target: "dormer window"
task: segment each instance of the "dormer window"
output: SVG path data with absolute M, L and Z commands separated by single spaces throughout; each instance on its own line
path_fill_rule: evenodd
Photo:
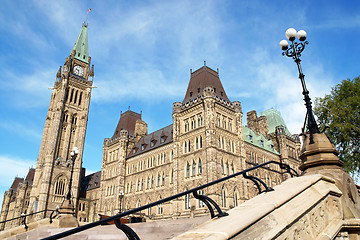
M 165 139 L 165 136 L 161 136 L 160 141 L 162 143 L 164 143 Z
M 192 97 L 193 92 L 190 92 L 190 97 Z
M 252 135 L 248 135 L 250 141 L 252 142 L 253 138 L 253 136 Z
M 262 140 L 260 140 L 260 143 L 261 147 L 264 147 L 264 141 Z
M 200 93 L 200 88 L 198 88 L 198 93 Z
M 136 149 L 134 147 L 132 151 L 133 153 L 134 155 L 136 153 Z
M 153 139 L 150 143 L 150 146 L 153 147 L 155 143 L 155 141 Z
M 144 150 L 145 148 L 145 144 L 142 144 L 141 146 L 141 150 Z
M 222 91 L 220 92 L 221 96 L 223 96 L 223 92 Z

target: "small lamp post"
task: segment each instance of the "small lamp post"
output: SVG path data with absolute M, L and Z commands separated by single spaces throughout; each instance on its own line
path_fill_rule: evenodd
M 307 111 L 306 117 L 303 129 L 303 134 L 305 130 L 305 124 L 310 134 L 310 144 L 314 143 L 313 138 L 313 133 L 320 133 L 319 129 L 315 120 L 312 108 L 311 98 L 309 96 L 309 91 L 307 90 L 304 78 L 305 75 L 303 74 L 302 69 L 300 64 L 301 60 L 300 58 L 301 54 L 304 49 L 306 44 L 308 44 L 308 41 L 306 41 L 306 33 L 303 29 L 297 32 L 294 28 L 289 28 L 285 34 L 291 43 L 289 48 L 288 44 L 288 40 L 284 40 L 280 41 L 280 46 L 283 51 L 283 55 L 294 59 L 294 61 L 297 65 L 299 73 L 299 77 L 302 85 L 305 104 Z M 295 42 L 296 36 L 300 42 Z
M 122 200 L 124 196 L 124 194 L 123 190 L 120 190 L 118 197 L 119 195 L 119 213 L 123 212 L 122 211 L 122 207 L 121 209 L 122 205 Z
M 68 191 L 66 199 L 69 200 L 70 203 L 71 199 L 71 190 L 73 174 L 74 165 L 76 158 L 79 153 L 79 151 L 77 147 L 74 147 L 72 152 L 71 153 L 71 166 L 72 164 L 71 169 L 71 173 L 70 178 Z

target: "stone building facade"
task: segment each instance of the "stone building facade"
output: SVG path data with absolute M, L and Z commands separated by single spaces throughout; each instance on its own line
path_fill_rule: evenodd
M 230 101 L 221 83 L 218 72 L 205 65 L 192 73 L 183 101 L 173 103 L 172 124 L 149 134 L 147 130 L 147 124 L 142 119 L 141 114 L 128 110 L 122 114 L 112 137 L 104 139 L 102 166 L 101 171 L 85 176 L 82 166 L 82 159 L 94 70 L 90 65 L 90 58 L 88 54 L 87 25 L 84 24 L 70 55 L 65 61 L 63 68 L 58 70 L 46 120 L 36 168 L 27 180 L 14 185 L 5 194 L 1 213 L 0 221 L 19 216 L 23 213 L 35 212 L 60 206 L 67 192 L 70 175 L 70 152 L 75 145 L 81 150 L 74 164 L 74 179 L 71 187 L 76 216 L 80 222 L 89 222 L 98 220 L 98 214 L 109 215 L 144 205 L 175 194 L 201 185 L 270 160 L 287 163 L 297 171 L 300 164 L 299 156 L 300 146 L 299 136 L 290 134 L 279 112 L 272 108 L 257 115 L 256 111 L 247 112 L 247 125 L 243 126 L 243 114 L 240 101 Z M 205 189 L 201 193 L 215 200 L 225 211 L 256 195 L 256 189 L 252 182 L 241 177 L 238 177 Z M 140 215 L 147 219 L 169 219 L 209 214 L 204 203 L 188 195 L 183 198 L 143 211 Z M 255 171 L 255 175 L 272 187 L 286 180 L 286 176 L 276 164 Z M 124 192 L 124 198 L 119 198 L 120 192 Z M 36 217 L 49 217 L 45 213 Z M 2 229 L 8 227 L 3 224 Z

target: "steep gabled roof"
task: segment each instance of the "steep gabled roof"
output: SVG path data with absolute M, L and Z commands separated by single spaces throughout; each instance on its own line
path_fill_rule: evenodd
M 94 189 L 100 187 L 101 177 L 101 171 L 99 171 L 92 174 L 86 176 L 81 179 L 80 188 L 80 192 L 84 192 L 85 191 Z
M 120 136 L 120 131 L 124 129 L 124 130 L 128 130 L 129 134 L 129 136 L 134 136 L 135 132 L 135 125 L 137 120 L 141 120 L 141 114 L 139 114 L 130 110 L 127 111 L 121 114 L 120 119 L 117 126 L 115 131 L 114 134 L 111 139 L 114 139 Z
M 25 179 L 25 182 L 28 182 L 30 184 L 34 183 L 33 182 L 35 171 L 35 169 L 34 168 L 30 168 L 28 173 Z
M 11 189 L 15 191 L 18 189 L 19 185 L 23 183 L 24 181 L 24 179 L 23 178 L 15 177 L 15 178 L 11 186 Z
M 220 80 L 218 72 L 215 71 L 205 65 L 204 66 L 194 72 L 191 73 L 191 77 L 189 83 L 185 97 L 182 103 L 184 104 L 185 103 L 202 96 L 203 90 L 204 88 L 209 87 L 213 87 L 215 90 L 215 95 L 221 99 L 226 100 L 224 101 L 230 102 L 230 101 L 227 96 Z
M 269 109 L 260 113 L 260 116 L 264 116 L 267 118 L 268 126 L 268 130 L 269 134 L 271 133 L 275 133 L 276 127 L 281 125 L 284 127 L 285 131 L 285 133 L 291 136 L 293 136 L 292 135 L 287 128 L 287 127 L 284 120 L 283 119 L 280 112 L 277 110 L 273 108 Z
M 278 155 L 280 154 L 275 150 L 274 145 L 272 141 L 265 138 L 262 134 L 258 135 L 257 136 L 253 130 L 249 128 L 244 126 L 243 129 L 243 133 L 244 141 L 253 145 L 261 148 L 268 151 Z
M 144 136 L 136 143 L 135 144 L 133 148 L 128 155 L 127 158 L 130 158 L 138 155 L 156 148 L 167 144 L 173 142 L 173 126 L 172 124 L 164 128 L 158 130 L 145 136 Z

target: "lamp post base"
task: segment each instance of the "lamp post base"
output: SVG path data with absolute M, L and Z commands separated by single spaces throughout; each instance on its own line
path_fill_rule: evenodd
M 59 208 L 59 213 L 61 213 L 57 216 L 58 222 L 58 226 L 59 228 L 70 227 L 78 227 L 79 225 L 78 221 L 75 216 L 74 212 L 74 208 L 71 202 L 71 201 L 66 199 L 63 203 L 60 209 Z

